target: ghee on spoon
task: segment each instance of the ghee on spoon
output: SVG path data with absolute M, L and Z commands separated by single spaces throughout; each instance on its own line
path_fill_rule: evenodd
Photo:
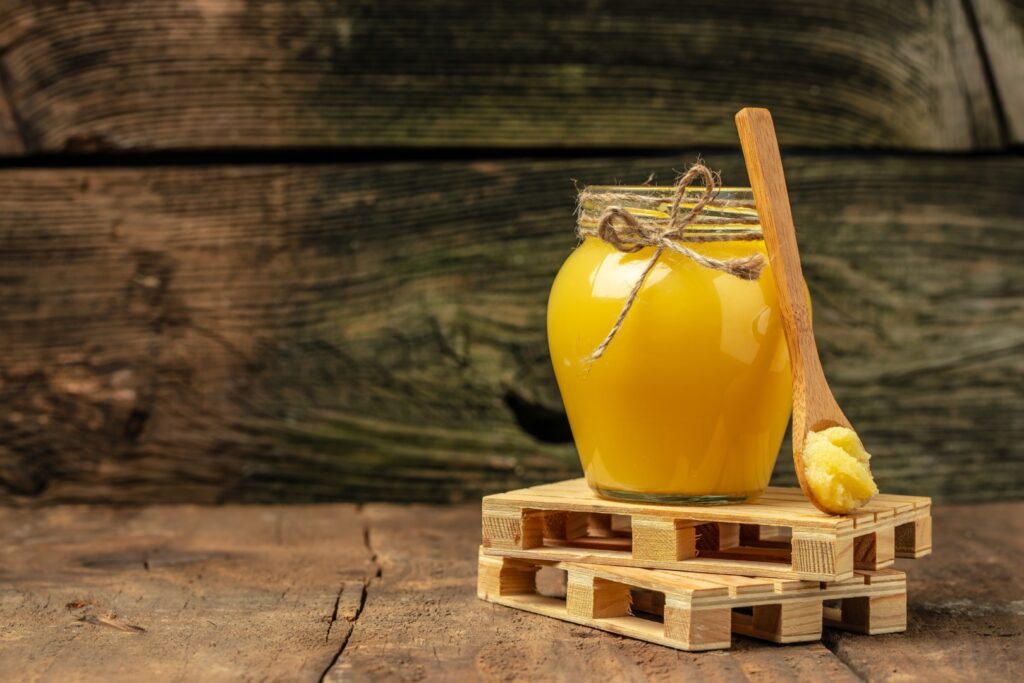
M 878 492 L 869 467 L 869 455 L 833 396 L 823 372 L 814 336 L 780 153 L 771 116 L 767 109 L 743 108 L 735 117 L 747 169 L 777 289 L 783 327 L 787 341 L 793 378 L 792 442 L 795 467 L 802 491 L 818 509 L 831 514 L 845 514 L 859 508 Z

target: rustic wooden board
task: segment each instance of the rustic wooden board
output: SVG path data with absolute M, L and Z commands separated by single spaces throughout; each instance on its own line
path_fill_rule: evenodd
M 686 145 L 731 145 L 735 141 L 732 113 L 752 102 L 772 108 L 784 145 L 964 150 L 1001 146 L 1000 121 L 986 80 L 979 46 L 961 0 L 934 0 L 910 3 L 881 0 L 792 0 L 773 2 L 768 10 L 757 0 L 716 3 L 476 3 L 454 0 L 259 2 L 204 0 L 66 3 L 59 0 L 6 0 L 0 14 L 0 41 L 6 101 L 0 104 L 0 151 L 7 153 L 255 147 L 372 146 L 595 146 L 676 148 Z M 985 48 L 997 54 L 1006 44 L 997 39 Z M 1006 65 L 1012 57 L 993 54 L 993 63 Z M 998 85 L 1020 92 L 1020 84 L 1002 80 Z
M 573 246 L 573 177 L 583 182 L 636 181 L 656 169 L 666 181 L 693 153 L 678 157 L 201 168 L 7 170 L 0 173 L 0 341 L 5 354 L 0 373 L 0 485 L 7 500 L 50 502 L 377 499 L 449 500 L 576 476 L 579 470 L 547 355 L 544 325 L 546 294 L 556 271 Z M 883 490 L 952 499 L 1004 498 L 1024 495 L 1024 421 L 1017 419 L 1024 400 L 1024 258 L 1021 221 L 1024 160 L 1014 158 L 795 156 L 785 159 L 825 367 L 841 403 L 874 453 L 873 468 Z M 709 158 L 732 183 L 746 178 L 738 155 Z M 791 461 L 783 448 L 775 483 L 792 484 Z
M 4 680 L 121 681 L 160 680 L 202 681 L 275 680 L 318 680 L 342 650 L 363 603 L 364 585 L 377 571 L 364 541 L 364 522 L 353 506 L 337 505 L 326 507 L 161 507 L 130 509 L 62 507 L 38 511 L 0 510 L 0 671 Z
M 817 644 L 780 647 L 737 637 L 728 653 L 692 654 L 625 639 L 546 618 L 481 604 L 474 596 L 477 510 L 368 505 L 371 544 L 381 565 L 382 576 L 369 587 L 366 605 L 347 646 L 326 681 L 406 680 L 507 680 L 517 675 L 529 680 L 754 680 L 758 681 L 879 680 L 1017 680 L 1024 676 L 1024 617 L 1018 607 L 1024 595 L 1024 580 L 1017 568 L 1024 559 L 1023 503 L 936 508 L 936 525 L 940 538 L 934 555 L 921 562 L 900 562 L 900 568 L 908 573 L 909 623 L 905 634 L 867 637 L 826 631 L 825 640 L 838 657 Z

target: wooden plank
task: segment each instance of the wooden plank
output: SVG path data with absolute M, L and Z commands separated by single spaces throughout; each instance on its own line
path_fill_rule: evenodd
M 680 562 L 667 560 L 638 560 L 633 558 L 629 548 L 612 548 L 583 543 L 570 545 L 547 544 L 543 547 L 521 550 L 502 548 L 489 548 L 488 553 L 493 555 L 550 561 L 594 563 L 600 563 L 620 567 L 638 567 L 713 573 L 729 572 L 744 576 L 753 576 L 786 579 L 798 577 L 815 577 L 820 575 L 820 571 L 803 573 L 795 571 L 787 561 L 774 557 L 757 557 L 747 548 L 746 552 L 726 553 L 707 558 L 700 556 Z M 852 570 L 841 573 L 847 576 Z
M 774 590 L 774 582 L 761 579 L 734 575 L 720 574 L 703 574 L 699 577 L 712 582 L 729 587 L 729 594 L 733 596 L 738 595 L 744 595 L 752 593 L 766 593 Z
M 908 508 L 916 508 L 928 505 L 927 501 L 918 496 L 913 496 L 897 495 L 886 493 L 880 493 L 872 500 L 878 500 L 889 504 L 893 504 L 898 513 L 906 511 Z
M 0 668 L 6 680 L 120 681 L 171 680 L 237 681 L 258 674 L 274 680 L 317 680 L 344 646 L 362 606 L 364 584 L 376 571 L 363 539 L 364 524 L 353 505 L 313 507 L 159 507 L 126 509 L 63 507 L 34 511 L 0 509 L 0 614 L 4 615 Z
M 901 512 L 905 512 L 913 509 L 914 505 L 906 501 L 888 500 L 880 493 L 854 512 L 845 516 L 853 521 L 855 527 L 867 524 L 872 525 L 876 522 Z M 772 501 L 796 501 L 802 505 L 807 498 L 798 487 L 769 487 L 759 500 Z M 909 497 L 923 506 L 930 504 L 930 497 Z
M 1024 4 L 1019 0 L 970 0 L 983 48 L 983 52 L 991 71 L 997 98 L 1010 140 L 1017 144 L 1024 142 L 1024 74 Z
M 729 652 L 704 655 L 679 651 L 481 602 L 475 594 L 480 521 L 479 506 L 454 508 L 404 507 L 370 504 L 365 510 L 370 527 L 370 543 L 381 565 L 381 578 L 370 585 L 365 606 L 347 647 L 324 681 L 429 680 L 501 681 L 513 678 L 528 680 L 662 680 L 765 681 L 832 680 L 851 683 L 860 679 L 818 643 L 796 645 L 781 651 L 758 646 L 755 642 L 738 637 Z M 565 601 L 549 598 L 549 604 Z
M 674 157 L 206 168 L 48 169 L 0 171 L 0 343 L 5 353 L 0 375 L 2 500 L 22 502 L 383 499 L 450 501 L 580 475 L 548 358 L 544 329 L 545 301 L 553 276 L 572 246 L 573 178 L 586 182 L 643 180 L 652 169 L 667 181 L 693 152 Z M 824 363 L 838 397 L 874 456 L 872 467 L 883 491 L 964 500 L 1024 496 L 1024 421 L 1012 418 L 1024 399 L 1024 258 L 1019 187 L 1024 186 L 1024 160 L 1014 157 L 793 156 L 785 160 Z M 733 184 L 745 180 L 738 154 L 707 159 Z M 784 444 L 774 483 L 794 483 Z
M 0 125 L 6 153 L 252 147 L 378 146 L 627 146 L 676 148 L 686 145 L 733 145 L 732 114 L 752 101 L 772 108 L 784 145 L 965 150 L 1000 146 L 998 123 L 978 52 L 960 0 L 908 4 L 871 0 L 790 0 L 773 3 L 771 13 L 755 0 L 680 6 L 669 2 L 630 4 L 469 3 L 459 0 L 379 2 L 330 0 L 295 4 L 282 0 L 249 4 L 233 0 L 67 4 L 59 0 L 7 2 L 0 32 L 8 105 L 20 125 Z

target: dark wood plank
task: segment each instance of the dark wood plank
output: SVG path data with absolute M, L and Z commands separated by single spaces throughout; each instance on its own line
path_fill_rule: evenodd
M 665 147 L 734 144 L 733 113 L 751 102 L 772 108 L 784 145 L 873 147 L 960 150 L 1001 146 L 1000 130 L 978 52 L 961 0 L 906 2 L 843 0 L 734 1 L 729 3 L 485 3 L 448 0 L 274 2 L 246 3 L 239 0 L 197 0 L 67 3 L 60 0 L 7 1 L 0 16 L 1 64 L 13 125 L 0 125 L 5 153 L 300 146 L 568 146 Z
M 819 643 L 780 648 L 737 636 L 732 651 L 698 654 L 686 653 L 479 601 L 475 596 L 476 556 L 481 532 L 478 507 L 438 508 L 369 505 L 366 510 L 371 544 L 380 564 L 381 576 L 369 585 L 366 606 L 344 651 L 324 681 L 353 682 L 385 680 L 532 681 L 653 681 L 693 680 L 710 681 L 835 681 L 845 683 L 861 680 Z
M 364 523 L 352 505 L 310 507 L 160 507 L 133 509 L 62 507 L 39 511 L 0 510 L 0 612 L 3 616 L 0 667 L 4 680 L 121 681 L 159 680 L 202 681 L 274 680 L 318 680 L 344 646 L 362 604 L 363 586 L 376 570 L 363 539 Z
M 656 169 L 664 180 L 689 157 L 535 161 L 365 164 L 292 167 L 13 170 L 0 173 L 0 403 L 0 486 L 5 500 L 25 503 L 347 499 L 454 500 L 535 482 L 579 475 L 547 354 L 544 326 L 546 296 L 553 276 L 573 245 L 573 177 L 583 182 L 638 181 Z M 1023 496 L 1024 286 L 1020 187 L 1024 186 L 1024 160 L 1016 157 L 883 157 L 795 155 L 785 158 L 825 366 L 838 397 L 876 456 L 872 464 L 883 490 L 964 500 Z M 735 184 L 746 178 L 737 154 L 709 159 Z M 791 461 L 783 452 L 775 482 L 792 482 Z
M 1010 140 L 1018 144 L 1024 142 L 1024 0 L 970 0 L 983 46 L 983 53 L 991 71 L 995 89 Z
M 1024 558 L 1024 503 L 949 508 L 938 505 L 934 517 L 935 556 L 914 562 L 900 561 L 898 567 L 909 572 L 908 632 L 902 635 L 862 638 L 839 632 L 829 633 L 827 646 L 864 678 L 873 681 L 933 680 L 937 681 L 1024 680 L 1024 575 L 1019 571 Z

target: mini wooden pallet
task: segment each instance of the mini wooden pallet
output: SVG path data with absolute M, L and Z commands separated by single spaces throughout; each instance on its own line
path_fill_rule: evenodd
M 852 515 L 831 516 L 818 511 L 797 488 L 769 488 L 763 496 L 749 503 L 717 506 L 673 506 L 606 500 L 593 493 L 582 478 L 492 495 L 483 498 L 483 544 L 488 554 L 529 559 L 588 563 L 834 582 L 852 577 L 854 569 L 879 570 L 891 566 L 896 556 L 918 558 L 931 553 L 931 499 L 926 497 L 879 495 Z
M 898 570 L 857 571 L 852 578 L 832 583 L 757 578 L 546 561 L 490 556 L 481 549 L 479 558 L 478 595 L 483 600 L 688 651 L 730 648 L 732 632 L 783 643 L 820 640 L 823 625 L 870 634 L 902 632 L 906 629 L 906 576 Z M 536 587 L 536 573 L 545 566 L 566 572 L 565 597 L 540 595 Z

